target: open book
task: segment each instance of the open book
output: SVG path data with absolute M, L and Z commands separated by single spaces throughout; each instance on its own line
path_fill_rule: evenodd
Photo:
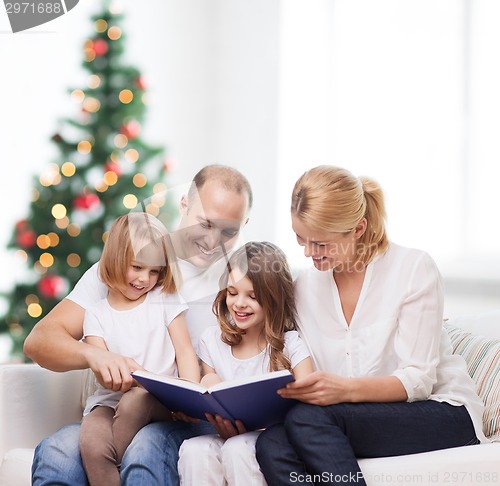
M 290 382 L 294 380 L 293 375 L 287 370 L 281 370 L 256 376 L 222 382 L 208 388 L 199 384 L 177 378 L 159 375 L 145 371 L 132 372 L 132 376 L 170 410 L 183 412 L 189 416 L 206 420 L 205 413 L 217 414 L 232 421 L 240 419 L 248 431 L 267 427 L 276 423 L 282 422 L 287 412 L 296 401 L 280 397 L 277 393 L 278 389 L 283 388 Z

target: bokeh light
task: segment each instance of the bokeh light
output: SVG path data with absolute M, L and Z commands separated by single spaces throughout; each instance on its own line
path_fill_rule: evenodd
M 127 194 L 129 195 L 124 196 L 123 201 L 123 205 L 128 209 L 132 209 L 137 206 L 138 200 L 136 196 L 132 194 Z
M 94 25 L 96 32 L 101 33 L 105 32 L 107 30 L 108 26 L 107 20 L 101 19 L 96 20 L 96 21 Z
M 117 40 L 121 37 L 122 33 L 122 32 L 120 28 L 116 26 L 113 26 L 109 28 L 107 34 L 110 40 Z
M 145 175 L 141 173 L 138 173 L 134 175 L 133 179 L 133 183 L 136 187 L 140 188 L 144 187 L 147 183 L 147 179 Z
M 81 229 L 78 224 L 73 223 L 69 225 L 67 229 L 68 234 L 72 237 L 76 237 L 80 234 L 81 230 Z
M 54 218 L 57 219 L 61 219 L 65 217 L 67 213 L 67 211 L 66 207 L 62 204 L 58 203 L 53 206 L 51 212 Z
M 120 91 L 119 95 L 119 99 L 123 104 L 127 104 L 131 102 L 132 101 L 134 96 L 131 90 L 127 89 L 123 89 L 125 90 Z
M 30 316 L 30 317 L 37 318 L 42 314 L 42 307 L 37 303 L 33 303 L 28 306 L 27 311 Z
M 90 142 L 85 140 L 78 143 L 77 149 L 79 153 L 84 155 L 90 153 L 92 146 Z
M 74 253 L 70 253 L 67 258 L 67 262 L 70 267 L 75 268 L 79 266 L 81 262 L 81 258 L 78 254 Z
M 62 174 L 67 177 L 72 177 L 76 172 L 76 167 L 73 163 L 68 161 L 69 162 L 66 162 L 62 165 L 61 170 Z
M 54 263 L 54 258 L 52 254 L 46 252 L 41 255 L 39 259 L 40 264 L 44 267 L 47 268 L 51 267 Z
M 128 149 L 125 153 L 125 158 L 128 162 L 135 163 L 138 161 L 139 157 L 139 152 L 135 149 Z

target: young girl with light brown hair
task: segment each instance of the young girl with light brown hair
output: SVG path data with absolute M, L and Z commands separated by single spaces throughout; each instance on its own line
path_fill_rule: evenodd
M 198 382 L 200 377 L 198 360 L 192 346 L 183 315 L 187 307 L 176 292 L 178 275 L 175 260 L 170 252 L 170 241 L 166 230 L 160 221 L 148 213 L 134 212 L 117 218 L 110 229 L 99 265 L 99 276 L 109 289 L 107 297 L 86 310 L 84 324 L 84 338 L 87 345 L 98 346 L 117 354 L 132 358 L 145 369 L 160 374 L 178 376 Z M 80 445 L 82 460 L 90 485 L 120 486 L 120 477 L 118 467 L 126 449 L 137 432 L 151 421 L 170 420 L 171 413 L 142 388 L 135 387 L 125 393 L 108 389 L 98 385 L 96 392 L 87 399 L 80 435 Z M 121 383 L 121 377 L 116 377 L 116 382 Z
M 251 242 L 236 251 L 232 256 L 220 281 L 221 288 L 214 302 L 213 309 L 220 326 L 207 329 L 201 337 L 199 354 L 203 373 L 202 383 L 209 386 L 221 381 L 257 375 L 271 371 L 289 369 L 297 379 L 312 372 L 312 364 L 308 351 L 295 330 L 295 303 L 293 294 L 294 286 L 285 255 L 277 246 L 267 242 Z M 220 417 L 207 416 L 220 435 L 199 436 L 185 441 L 180 449 L 178 466 L 181 483 L 187 486 L 196 484 L 215 485 L 228 484 L 232 486 L 266 485 L 255 458 L 255 442 L 260 432 L 246 432 L 245 425 L 236 420 L 236 428 L 231 422 Z

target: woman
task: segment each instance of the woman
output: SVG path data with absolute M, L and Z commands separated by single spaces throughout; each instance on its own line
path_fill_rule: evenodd
M 424 252 L 395 245 L 386 238 L 384 199 L 380 187 L 372 180 L 365 178 L 358 179 L 345 169 L 322 165 L 307 172 L 296 182 L 292 197 L 292 227 L 307 257 L 311 257 L 315 266 L 299 275 L 296 288 L 299 331 L 311 350 L 317 371 L 291 384 L 280 393 L 285 397 L 303 401 L 289 412 L 284 425 L 271 427 L 260 435 L 257 445 L 257 457 L 268 484 L 310 484 L 316 480 L 365 484 L 356 458 L 402 455 L 479 443 L 487 441 L 482 432 L 482 405 L 461 357 L 452 355 L 448 340 L 442 327 L 443 293 L 440 275 L 433 260 Z

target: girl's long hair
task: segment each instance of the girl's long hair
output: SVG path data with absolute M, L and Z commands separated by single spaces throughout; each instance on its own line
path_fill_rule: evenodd
M 213 311 L 220 323 L 222 341 L 231 346 L 239 344 L 245 331 L 239 328 L 233 322 L 226 303 L 227 289 L 230 274 L 233 269 L 237 268 L 252 282 L 256 300 L 261 306 L 265 315 L 264 335 L 268 348 L 270 360 L 270 371 L 285 369 L 292 370 L 290 361 L 283 352 L 285 342 L 284 333 L 296 328 L 296 310 L 294 296 L 294 284 L 286 257 L 280 248 L 270 242 L 249 242 L 240 248 L 232 255 L 220 280 L 220 288 L 213 305 Z

